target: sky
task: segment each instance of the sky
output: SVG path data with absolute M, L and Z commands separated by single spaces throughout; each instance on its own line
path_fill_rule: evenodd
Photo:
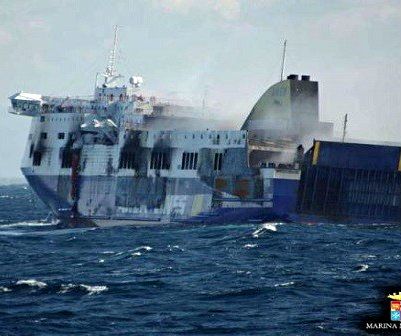
M 321 121 L 333 121 L 339 134 L 344 113 L 348 113 L 348 136 L 368 140 L 401 142 L 401 1 L 381 0 L 320 0 L 143 0 L 125 1 L 59 0 L 21 1 L 0 0 L 0 132 L 0 177 L 20 177 L 19 166 L 29 131 L 30 118 L 7 114 L 9 96 L 18 91 L 63 96 L 91 95 L 96 73 L 104 70 L 112 43 L 114 25 L 120 25 L 117 68 L 124 76 L 139 75 L 144 77 L 144 93 L 199 102 L 206 93 L 207 104 L 218 114 L 236 121 L 239 126 L 263 92 L 280 79 L 280 68 L 283 40 L 288 40 L 285 74 L 309 74 L 313 80 L 319 81 Z

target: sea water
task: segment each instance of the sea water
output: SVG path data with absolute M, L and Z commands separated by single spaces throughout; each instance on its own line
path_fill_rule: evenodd
M 363 335 L 357 321 L 380 310 L 380 286 L 400 284 L 401 231 L 398 225 L 358 225 L 306 223 L 271 223 L 232 225 L 210 225 L 155 227 L 128 227 L 73 229 L 59 229 L 53 224 L 41 222 L 49 212 L 26 185 L 0 186 L 0 335 L 156 335 L 160 334 L 183 335 L 227 334 L 232 335 Z

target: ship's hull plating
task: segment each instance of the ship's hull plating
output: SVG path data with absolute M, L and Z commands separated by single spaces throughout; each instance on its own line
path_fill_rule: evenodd
M 115 176 L 108 177 L 87 176 L 81 177 L 80 189 L 89 191 L 100 183 L 108 186 L 112 192 L 109 196 L 102 193 L 81 195 L 81 199 L 78 203 L 83 209 L 86 205 L 85 213 L 72 214 L 72 202 L 70 195 L 71 188 L 68 176 L 54 175 L 41 175 L 25 174 L 27 181 L 40 198 L 51 210 L 55 216 L 61 220 L 62 225 L 67 227 L 92 226 L 98 226 L 102 227 L 128 225 L 142 226 L 159 225 L 168 225 L 172 223 L 199 224 L 252 223 L 271 221 L 283 221 L 287 220 L 295 205 L 298 181 L 279 179 L 275 180 L 275 191 L 269 199 L 265 198 L 244 202 L 233 199 L 224 201 L 220 200 L 216 202 L 212 189 L 198 179 L 185 179 L 181 181 L 168 181 L 167 184 L 175 187 L 167 190 L 170 194 L 164 194 L 161 200 L 163 211 L 149 211 L 133 213 L 127 212 L 121 212 L 121 208 L 116 206 L 113 212 L 106 213 L 104 204 L 113 205 L 121 203 L 121 186 L 119 186 Z M 130 192 L 136 197 L 132 198 L 138 202 L 146 202 L 146 199 L 136 199 L 140 192 L 136 189 L 131 188 Z M 93 206 L 100 209 L 99 213 L 90 215 L 90 202 L 98 202 Z M 166 207 L 181 205 L 181 212 L 170 211 L 166 213 Z M 148 195 L 154 200 L 157 195 Z M 184 191 L 178 186 L 185 185 Z M 111 186 L 117 184 L 117 190 Z M 184 194 L 185 190 L 193 192 L 188 193 Z M 178 204 L 171 199 L 179 200 Z M 106 203 L 99 203 L 99 199 Z M 166 192 L 166 186 L 162 189 Z M 118 207 L 120 212 L 115 211 Z

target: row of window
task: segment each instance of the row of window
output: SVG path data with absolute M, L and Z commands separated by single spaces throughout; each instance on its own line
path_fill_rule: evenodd
M 46 132 L 41 132 L 40 134 L 40 138 L 44 140 L 48 138 L 48 133 Z M 59 132 L 58 135 L 58 139 L 65 139 L 66 133 L 62 132 Z M 69 137 L 71 138 L 73 134 L 74 133 L 68 133 Z M 32 137 L 31 133 L 29 136 L 30 140 Z
M 185 152 L 182 155 L 182 160 L 181 169 L 184 170 L 193 170 L 197 169 L 198 157 L 198 153 L 190 152 L 191 153 Z
M 170 158 L 167 152 L 152 152 L 151 154 L 150 169 L 165 170 L 170 169 Z M 181 170 L 196 170 L 198 165 L 198 152 L 184 152 L 182 156 Z M 120 155 L 119 165 L 119 169 L 135 169 L 135 153 L 122 151 Z M 71 168 L 72 164 L 72 152 L 69 150 L 63 150 L 61 157 L 62 161 L 61 164 L 61 168 Z M 34 151 L 33 143 L 30 148 L 29 158 L 33 157 L 33 166 L 40 166 L 42 157 L 42 153 L 38 151 Z M 215 153 L 213 168 L 216 171 L 220 171 L 222 167 L 222 163 L 223 153 Z
M 170 169 L 170 158 L 167 152 L 152 152 L 151 154 L 150 169 L 156 169 L 160 170 L 161 169 L 166 170 Z
M 61 168 L 71 168 L 72 164 L 72 152 L 69 150 L 63 150 L 62 154 L 61 155 L 62 162 L 61 163 Z M 39 166 L 41 165 L 42 157 L 42 152 L 38 151 L 34 151 L 34 148 L 33 143 L 30 148 L 30 152 L 29 155 L 30 159 L 33 155 L 33 166 Z
M 103 98 L 102 97 L 106 98 L 110 101 L 113 101 L 115 96 L 113 95 L 115 94 L 112 94 L 108 95 L 99 93 L 98 96 L 99 99 Z M 119 95 L 119 100 L 122 101 L 128 100 L 129 96 L 122 94 Z M 134 100 L 134 95 L 132 97 Z
M 134 152 L 130 152 L 122 151 L 120 155 L 119 165 L 119 169 L 134 169 L 135 167 L 135 154 Z
M 77 121 L 81 121 L 81 123 L 84 119 L 85 118 L 79 116 L 77 117 L 48 117 L 47 120 L 50 121 L 64 121 L 64 122 L 68 120 Z M 40 116 L 40 122 L 44 122 L 46 121 L 46 117 L 44 116 Z
M 209 133 L 208 138 L 210 139 L 214 138 L 214 134 L 213 133 Z M 216 140 L 220 140 L 220 134 L 218 134 L 215 136 Z M 153 137 L 153 139 L 156 139 L 160 135 L 154 134 Z M 194 132 L 192 135 L 192 139 L 194 139 L 196 138 L 196 134 Z M 200 134 L 199 136 L 201 140 L 202 139 L 204 138 L 204 134 Z M 229 139 L 229 138 L 228 134 L 225 134 L 225 139 Z M 242 137 L 244 139 L 246 138 L 246 134 L 243 134 Z M 185 139 L 189 138 L 188 137 L 185 133 L 184 138 Z M 240 143 L 240 139 L 238 139 L 238 143 Z M 168 134 L 167 136 L 170 137 L 172 136 Z M 234 140 L 235 142 L 235 139 Z

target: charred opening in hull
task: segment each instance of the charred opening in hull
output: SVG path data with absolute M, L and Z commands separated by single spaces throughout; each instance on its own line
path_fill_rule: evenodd
M 33 166 L 39 166 L 41 165 L 42 157 L 42 152 L 40 151 L 34 151 L 33 154 Z

